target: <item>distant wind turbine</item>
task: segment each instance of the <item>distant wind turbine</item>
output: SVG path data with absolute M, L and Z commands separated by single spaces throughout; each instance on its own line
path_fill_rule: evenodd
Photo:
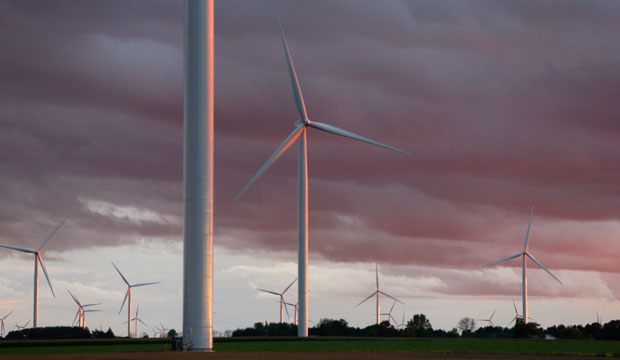
M 376 263 L 376 290 L 372 293 L 365 299 L 356 305 L 356 307 L 360 305 L 370 299 L 371 297 L 376 296 L 376 311 L 377 309 L 376 315 L 377 325 L 381 324 L 380 323 L 380 294 L 384 295 L 385 296 L 403 304 L 403 302 L 388 294 L 380 290 L 378 276 L 378 266 Z
M 514 321 L 515 323 L 518 319 L 522 319 L 523 318 L 522 315 L 519 314 L 515 303 L 513 299 L 513 305 L 515 313 L 515 316 L 507 326 L 510 326 Z M 533 318 L 528 316 L 529 321 L 530 320 L 534 320 Z
M 73 299 L 76 304 L 78 305 L 78 309 L 75 317 L 74 318 L 73 322 L 74 324 L 79 315 L 79 325 L 82 329 L 86 329 L 85 322 L 85 313 L 88 312 L 98 312 L 102 310 L 86 309 L 84 308 L 87 307 L 99 305 L 101 305 L 101 303 L 86 304 L 82 305 L 79 301 L 77 297 L 74 295 L 68 290 L 67 291 Z
M 394 301 L 394 302 L 388 313 L 384 313 L 380 315 L 387 316 L 388 318 L 388 324 L 390 328 L 392 326 L 391 321 L 392 320 L 394 320 L 395 324 L 397 324 L 396 319 L 392 316 L 392 312 L 396 303 L 396 301 Z
M 283 310 L 285 310 L 290 319 L 290 315 L 288 314 L 288 310 L 285 305 L 285 302 L 284 295 L 288 290 L 297 280 L 297 278 L 287 286 L 282 293 L 278 293 L 273 291 L 261 289 L 257 289 L 257 290 L 275 295 L 276 295 L 280 297 L 280 324 L 284 323 L 283 316 Z
M 285 302 L 285 306 L 290 306 L 294 308 L 294 324 L 297 325 L 298 325 L 298 303 L 294 304 Z
M 488 322 L 488 326 L 494 326 L 492 319 L 497 310 L 497 308 L 496 308 L 488 319 L 475 319 L 478 321 L 483 321 Z
M 22 326 L 21 326 L 16 323 L 15 322 L 15 326 L 18 330 L 22 330 L 27 328 L 30 323 L 31 320 L 27 320 L 29 321 L 27 322 Z
M 561 284 L 563 283 L 554 275 L 540 262 L 533 256 L 528 252 L 529 237 L 532 221 L 534 210 L 534 206 L 531 207 L 531 212 L 526 235 L 525 240 L 524 250 L 516 254 L 510 256 L 504 259 L 485 265 L 485 267 L 489 267 L 518 257 L 522 257 L 522 285 L 523 307 L 523 317 L 524 323 L 528 324 L 528 314 L 527 291 L 527 261 L 526 261 L 528 257 L 535 263 L 545 271 L 552 277 Z
M 34 269 L 34 289 L 33 312 L 33 327 L 36 328 L 38 327 L 38 306 L 39 284 L 39 276 L 38 265 L 40 264 L 45 276 L 53 296 L 55 296 L 52 285 L 48 276 L 41 253 L 51 238 L 58 230 L 64 223 L 68 219 L 65 217 L 49 235 L 45 239 L 37 250 L 33 250 L 14 247 L 10 246 L 0 245 L 1 248 L 5 248 L 27 253 L 35 254 Z
M 8 318 L 13 312 L 12 310 L 11 312 L 10 312 L 2 318 L 0 318 L 0 337 L 4 337 L 5 331 L 5 329 L 4 320 Z
M 403 313 L 402 320 L 400 324 L 399 325 L 401 328 L 401 330 L 404 330 L 406 326 L 405 319 L 405 313 Z
M 123 275 L 112 261 L 112 264 L 121 277 L 128 287 L 125 297 L 121 306 L 119 310 L 119 315 L 126 301 L 129 297 L 128 304 L 128 318 L 127 322 L 128 326 L 128 337 L 131 338 L 131 290 L 133 289 L 131 288 L 161 283 L 159 282 L 153 282 L 134 284 L 130 284 Z
M 300 118 L 295 124 L 295 128 L 277 148 L 265 163 L 236 196 L 235 200 L 239 198 L 243 193 L 299 139 L 298 186 L 298 269 L 299 286 L 298 290 L 299 316 L 298 337 L 308 337 L 308 176 L 307 131 L 308 127 L 381 147 L 406 154 L 410 153 L 397 148 L 331 125 L 310 120 L 306 108 L 305 103 L 286 39 L 281 25 L 279 22 L 281 39 L 284 49 L 291 84 L 295 102 Z
M 139 318 L 139 304 L 138 304 L 135 317 L 131 319 L 135 324 L 135 330 L 134 337 L 137 338 L 138 338 L 138 322 L 139 322 L 148 327 L 150 325 L 148 325 Z M 123 322 L 126 323 L 127 323 L 127 321 Z

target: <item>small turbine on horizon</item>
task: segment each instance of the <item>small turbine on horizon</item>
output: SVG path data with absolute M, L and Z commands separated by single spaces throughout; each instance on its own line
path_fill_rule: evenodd
M 134 337 L 137 338 L 138 338 L 138 321 L 144 325 L 148 327 L 150 326 L 146 324 L 146 323 L 139 318 L 139 304 L 138 304 L 135 317 L 130 320 L 135 322 L 135 330 Z M 122 323 L 124 324 L 128 322 L 126 321 Z
M 282 293 L 279 293 L 268 290 L 261 289 L 257 289 L 257 290 L 275 295 L 276 295 L 280 297 L 280 324 L 284 323 L 283 316 L 283 310 L 285 310 L 290 320 L 290 315 L 289 315 L 287 307 L 285 306 L 285 302 L 284 295 L 288 290 L 297 280 L 297 278 L 287 286 Z
M 18 330 L 22 330 L 27 328 L 31 321 L 32 320 L 28 320 L 23 326 L 19 325 L 16 323 L 15 322 L 15 326 Z
M 478 321 L 483 321 L 488 322 L 488 326 L 494 326 L 492 319 L 497 310 L 497 307 L 493 312 L 488 319 L 475 319 Z
M 356 305 L 356 307 L 360 305 L 370 299 L 371 297 L 376 296 L 376 311 L 377 309 L 376 315 L 377 325 L 381 324 L 380 323 L 380 294 L 381 294 L 396 301 L 402 303 L 400 304 L 404 304 L 403 302 L 388 294 L 380 290 L 379 284 L 378 273 L 378 266 L 376 263 L 376 290 L 372 293 L 365 299 Z
M 128 318 L 127 322 L 128 326 L 128 337 L 131 338 L 131 291 L 133 287 L 137 287 L 155 284 L 161 283 L 159 282 L 153 282 L 134 284 L 130 284 L 112 261 L 112 264 L 121 277 L 128 287 L 125 297 L 121 306 L 118 312 L 119 316 L 127 299 L 129 298 L 128 303 Z
M 394 321 L 396 325 L 397 323 L 396 319 L 392 316 L 392 312 L 396 303 L 396 301 L 394 301 L 394 302 L 388 313 L 384 313 L 380 315 L 387 316 L 388 318 L 388 323 L 389 327 L 392 327 L 391 320 L 395 320 Z
M 33 327 L 38 328 L 38 312 L 39 278 L 38 266 L 40 264 L 53 296 L 55 296 L 52 285 L 48 276 L 41 253 L 51 238 L 64 223 L 68 219 L 65 217 L 49 235 L 45 239 L 37 250 L 26 249 L 3 245 L 0 245 L 0 248 L 5 248 L 35 255 L 34 268 L 34 289 L 33 312 Z
M 483 267 L 489 267 L 522 256 L 522 285 L 523 307 L 523 320 L 526 325 L 528 322 L 528 314 L 527 281 L 527 258 L 529 258 L 553 278 L 561 284 L 563 283 L 544 266 L 544 265 L 528 252 L 529 241 L 529 237 L 532 221 L 534 210 L 534 206 L 532 206 L 527 230 L 525 240 L 524 250 L 518 253 L 501 260 L 486 265 Z
M 14 311 L 10 311 L 9 313 L 2 318 L 0 318 L 0 337 L 4 337 L 5 331 L 5 329 L 4 320 L 8 318 Z
M 86 309 L 84 308 L 87 307 L 99 305 L 101 305 L 101 303 L 86 304 L 82 305 L 79 301 L 75 295 L 73 295 L 67 288 L 67 291 L 73 299 L 74 301 L 78 306 L 78 310 L 76 314 L 72 323 L 73 324 L 74 324 L 79 315 L 79 326 L 80 328 L 85 329 L 86 328 L 85 323 L 85 313 L 88 312 L 99 312 L 102 310 Z
M 285 301 L 285 306 L 290 306 L 294 308 L 294 324 L 297 325 L 298 325 L 298 303 L 294 304 L 286 302 Z
M 279 28 L 295 102 L 300 118 L 295 123 L 295 128 L 277 148 L 265 163 L 238 194 L 234 197 L 235 201 L 299 139 L 298 184 L 298 274 L 299 283 L 298 290 L 299 316 L 298 337 L 308 337 L 308 166 L 307 133 L 308 128 L 313 128 L 321 131 L 374 145 L 405 154 L 409 153 L 397 148 L 331 125 L 310 120 L 308 115 L 300 86 L 281 23 L 278 18 Z

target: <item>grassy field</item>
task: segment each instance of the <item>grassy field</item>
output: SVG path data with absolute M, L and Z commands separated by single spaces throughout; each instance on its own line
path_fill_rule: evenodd
M 140 352 L 157 352 L 165 350 L 165 344 L 127 344 L 125 345 L 96 345 L 74 346 L 56 346 L 10 347 L 0 348 L 0 358 L 2 355 L 33 354 L 60 354 L 83 353 L 117 353 Z M 171 346 L 167 346 L 168 351 Z
M 620 342 L 606 341 L 568 340 L 545 341 L 541 340 L 503 339 L 382 339 L 372 338 L 368 339 L 350 338 L 322 338 L 315 341 L 293 341 L 286 339 L 275 341 L 268 339 L 261 341 L 243 341 L 243 339 L 224 342 L 215 342 L 215 351 L 282 351 L 286 352 L 303 351 L 360 351 L 367 352 L 386 351 L 409 352 L 442 353 L 512 354 L 519 355 L 574 355 L 597 356 L 620 356 Z
M 313 338 L 302 340 L 295 338 L 229 338 L 216 340 L 214 345 L 217 352 L 264 352 L 313 352 L 406 352 L 460 354 L 502 354 L 525 355 L 571 355 L 594 356 L 620 356 L 620 342 L 579 340 L 558 340 L 554 341 L 505 339 L 390 339 L 368 338 Z M 104 353 L 153 352 L 171 350 L 170 344 L 148 342 L 138 343 L 107 342 L 99 344 L 90 342 L 79 345 L 75 343 L 57 343 L 52 346 L 41 346 L 50 342 L 38 343 L 26 341 L 19 341 L 13 346 L 6 342 L 0 342 L 0 355 L 33 354 Z

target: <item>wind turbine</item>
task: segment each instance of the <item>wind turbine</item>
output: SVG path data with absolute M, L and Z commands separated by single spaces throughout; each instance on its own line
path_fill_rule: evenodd
M 19 330 L 21 330 L 26 329 L 29 324 L 31 320 L 27 320 L 29 321 L 26 323 L 22 326 L 21 326 L 16 323 L 15 322 L 15 327 Z
M 526 235 L 525 240 L 524 250 L 516 254 L 510 256 L 504 259 L 485 265 L 485 267 L 489 267 L 518 257 L 522 257 L 522 278 L 523 312 L 523 319 L 525 324 L 529 323 L 528 322 L 528 317 L 527 288 L 527 261 L 526 261 L 528 257 L 535 263 L 545 271 L 552 277 L 561 284 L 563 283 L 544 266 L 544 265 L 528 252 L 529 238 L 530 231 L 534 210 L 534 206 L 531 207 L 531 212 Z
M 405 319 L 405 313 L 403 313 L 403 316 L 400 324 L 401 330 L 404 330 L 406 326 Z
M 148 327 L 148 325 L 142 321 L 139 317 L 139 304 L 138 304 L 135 317 L 132 319 L 130 320 L 134 321 L 135 325 L 135 331 L 134 335 L 137 339 L 138 335 L 138 321 L 144 325 Z M 123 323 L 127 323 L 127 320 L 126 322 Z
M 4 320 L 8 318 L 13 312 L 12 310 L 11 312 L 10 312 L 2 318 L 0 318 L 0 337 L 4 337 L 5 329 Z
M 475 319 L 478 321 L 483 321 L 488 322 L 488 326 L 494 326 L 492 319 L 497 310 L 497 307 L 488 319 Z M 516 310 L 516 307 L 515 308 Z
M 290 80 L 295 102 L 300 118 L 295 124 L 295 128 L 277 148 L 265 163 L 236 196 L 235 200 L 239 198 L 267 169 L 299 139 L 298 186 L 298 273 L 299 282 L 298 294 L 300 314 L 299 318 L 298 337 L 308 337 L 308 176 L 307 131 L 308 127 L 392 150 L 406 154 L 410 153 L 362 136 L 349 131 L 327 124 L 309 120 L 300 86 L 284 33 L 278 18 L 281 38 L 287 63 Z
M 130 284 L 112 261 L 112 264 L 128 287 L 125 297 L 121 306 L 119 310 L 119 315 L 121 311 L 128 297 L 129 298 L 128 303 L 128 318 L 127 322 L 128 326 L 128 337 L 131 338 L 131 291 L 133 287 L 137 287 L 155 284 L 161 283 L 159 282 L 154 282 L 134 284 Z
M 403 304 L 403 302 L 388 294 L 382 291 L 381 292 L 379 287 L 378 272 L 378 266 L 376 263 L 376 290 L 372 293 L 365 299 L 356 305 L 356 307 L 360 305 L 371 298 L 372 297 L 376 295 L 376 308 L 377 312 L 376 313 L 377 325 L 381 324 L 380 323 L 380 294 L 381 294 Z
M 394 307 L 396 303 L 396 301 L 394 301 L 394 302 L 388 313 L 384 313 L 380 315 L 387 315 L 388 319 L 389 328 L 390 327 L 392 326 L 391 321 L 392 320 L 396 321 L 395 322 L 395 324 L 397 324 L 396 319 L 393 318 L 392 313 Z
M 98 312 L 102 310 L 88 310 L 83 308 L 87 307 L 101 305 L 101 303 L 86 304 L 82 305 L 79 301 L 76 296 L 74 296 L 68 289 L 67 291 L 73 299 L 74 301 L 78 306 L 78 310 L 75 317 L 74 318 L 73 322 L 74 324 L 79 315 L 79 327 L 85 329 L 85 313 L 88 312 Z
M 290 319 L 290 315 L 288 314 L 288 310 L 285 305 L 285 302 L 284 295 L 288 290 L 297 280 L 297 277 L 295 280 L 286 287 L 282 293 L 279 293 L 268 290 L 261 289 L 257 289 L 257 290 L 275 295 L 279 296 L 280 298 L 280 324 L 284 323 L 283 316 L 283 310 L 285 310 Z
M 68 219 L 65 217 L 49 235 L 45 239 L 37 250 L 33 250 L 14 247 L 2 245 L 0 247 L 14 250 L 22 252 L 34 254 L 35 255 L 34 268 L 34 289 L 33 312 L 33 327 L 36 328 L 38 327 L 38 314 L 39 276 L 38 265 L 40 264 L 45 276 L 53 296 L 55 296 L 52 285 L 48 276 L 41 253 L 48 242 L 51 238 L 58 230 L 64 223 Z
M 510 326 L 511 324 L 519 319 L 522 319 L 523 317 L 522 315 L 518 314 L 517 308 L 515 303 L 513 299 L 513 305 L 515 313 L 515 316 L 507 326 Z M 530 320 L 534 320 L 533 318 L 528 316 L 529 321 Z
M 285 306 L 290 306 L 294 307 L 294 324 L 297 325 L 298 325 L 298 303 L 294 304 L 286 302 L 285 301 Z

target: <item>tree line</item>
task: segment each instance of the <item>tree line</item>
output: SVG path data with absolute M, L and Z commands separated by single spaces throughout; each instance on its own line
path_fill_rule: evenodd
M 349 326 L 348 322 L 343 319 L 322 319 L 313 327 L 309 328 L 309 336 L 376 337 L 405 337 L 448 338 L 467 337 L 480 338 L 542 338 L 612 340 L 620 340 L 620 320 L 613 320 L 604 324 L 596 323 L 584 325 L 555 325 L 545 329 L 535 322 L 524 323 L 521 318 L 516 320 L 514 327 L 486 326 L 477 328 L 474 320 L 470 318 L 464 318 L 459 321 L 456 327 L 449 331 L 433 328 L 428 318 L 423 314 L 416 314 L 404 324 L 398 325 L 391 324 L 387 321 L 361 328 Z M 267 323 L 257 322 L 251 327 L 236 330 L 232 332 L 232 337 L 253 336 L 297 336 L 297 325 L 285 323 Z

